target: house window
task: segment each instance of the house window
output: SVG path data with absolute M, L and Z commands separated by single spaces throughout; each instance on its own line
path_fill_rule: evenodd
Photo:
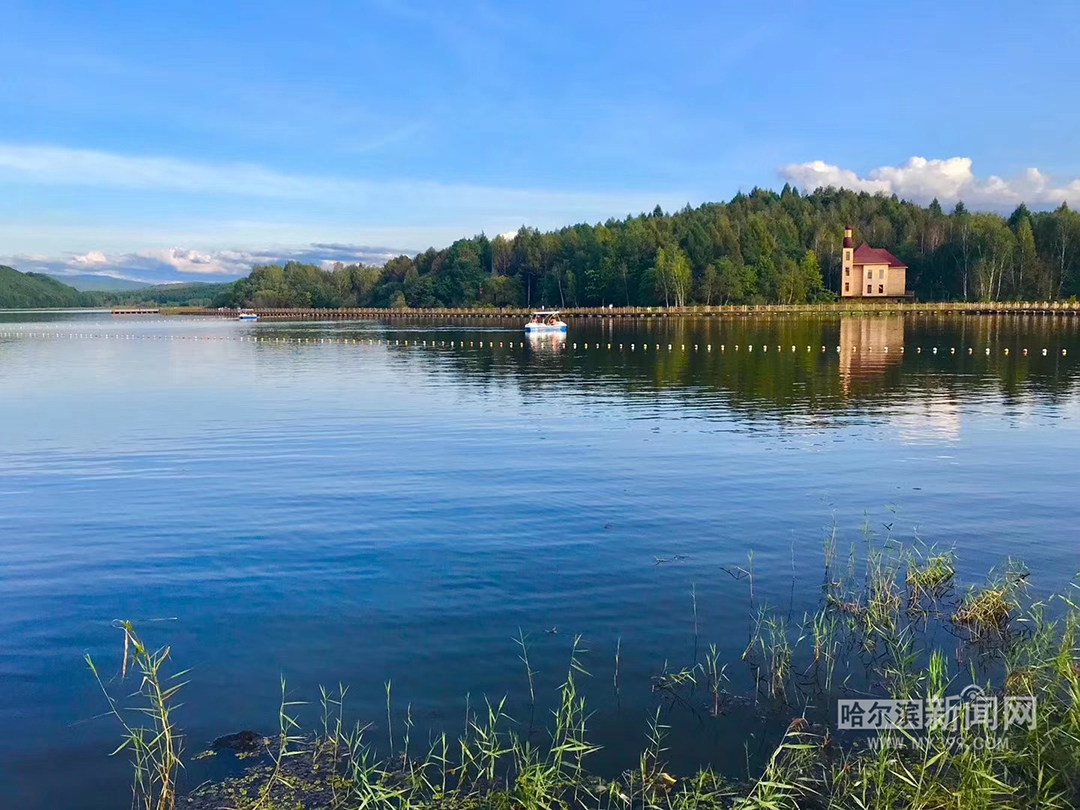
M 880 294 L 884 294 L 884 285 L 879 285 L 878 288 L 878 293 Z
M 879 269 L 879 279 L 884 279 L 885 277 L 885 270 L 886 269 L 883 268 Z
M 866 289 L 867 294 L 872 294 L 872 285 L 867 285 L 867 291 Z
M 850 268 L 845 268 L 845 276 L 850 276 Z
M 845 283 L 844 288 L 845 292 L 849 292 L 850 290 L 850 283 L 846 282 Z
M 872 281 L 873 275 L 872 269 L 871 269 L 867 271 L 867 279 Z

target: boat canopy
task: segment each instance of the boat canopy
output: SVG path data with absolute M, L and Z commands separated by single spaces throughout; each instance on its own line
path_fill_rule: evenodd
M 533 316 L 558 316 L 561 312 L 558 310 L 542 310 L 533 312 Z

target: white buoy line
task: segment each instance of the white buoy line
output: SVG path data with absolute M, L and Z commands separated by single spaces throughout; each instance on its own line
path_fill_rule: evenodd
M 531 345 L 528 341 L 460 340 L 447 341 L 398 339 L 334 337 L 297 337 L 242 335 L 161 335 L 157 334 L 10 330 L 0 332 L 0 339 L 109 340 L 128 340 L 166 342 L 238 342 L 287 345 L 340 345 L 399 346 L 429 348 L 500 348 L 521 349 Z M 564 342 L 549 345 L 576 351 L 620 351 L 665 353 L 714 352 L 714 344 Z M 773 352 L 781 354 L 843 352 L 843 347 L 781 345 L 765 344 L 716 344 L 715 349 L 720 352 Z M 906 345 L 892 346 L 852 346 L 847 350 L 852 354 L 903 354 L 910 349 Z M 957 354 L 957 347 L 918 346 L 913 349 L 918 355 L 925 351 L 935 355 L 946 352 L 951 356 Z M 1057 355 L 1067 356 L 1067 349 L 1053 350 L 1041 347 L 1041 356 Z M 969 357 L 974 355 L 975 347 L 960 347 Z M 1010 355 L 1010 347 L 1004 347 L 997 350 L 1004 355 Z M 987 357 L 994 353 L 990 347 L 984 347 L 983 352 Z M 1025 357 L 1030 353 L 1028 347 L 1017 350 Z

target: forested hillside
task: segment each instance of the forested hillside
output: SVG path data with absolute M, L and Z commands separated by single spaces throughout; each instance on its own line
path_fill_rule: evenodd
M 145 286 L 141 289 L 116 291 L 94 290 L 80 291 L 47 275 L 34 273 L 22 273 L 10 267 L 0 265 L 0 308 L 51 308 L 96 307 L 123 305 L 174 306 L 210 306 L 232 287 L 228 284 L 203 282 Z
M 96 293 L 94 297 L 98 305 L 114 306 L 119 305 L 174 306 L 179 307 L 190 306 L 203 307 L 210 306 L 232 286 L 227 283 L 190 282 L 149 286 L 134 290 Z
M 805 196 L 787 185 L 780 194 L 761 190 L 670 214 L 659 211 L 595 225 L 581 224 L 544 234 L 525 226 L 512 238 L 480 236 L 457 241 L 448 248 L 393 259 L 384 266 L 338 265 L 332 270 L 294 263 L 254 268 L 250 276 L 235 283 L 217 300 L 218 304 L 264 306 L 367 306 L 412 307 L 485 305 L 675 305 L 691 303 L 809 302 L 831 298 L 838 286 L 840 244 L 845 223 L 854 225 L 856 241 L 887 249 L 909 264 L 908 287 L 922 300 L 1056 299 L 1080 293 L 1080 216 L 1064 206 L 1053 212 L 1032 213 L 1022 204 L 1007 219 L 992 213 L 971 213 L 960 203 L 948 214 L 936 201 L 926 207 L 893 198 L 826 188 Z
M 0 265 L 0 308 L 55 308 L 84 306 L 86 302 L 82 293 L 45 275 L 31 273 L 23 274 L 8 266 Z

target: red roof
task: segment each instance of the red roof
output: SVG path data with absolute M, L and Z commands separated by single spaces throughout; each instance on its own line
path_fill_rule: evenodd
M 880 249 L 872 248 L 864 242 L 855 251 L 853 257 L 853 264 L 857 265 L 876 264 L 885 264 L 891 267 L 906 268 L 905 264 L 899 260 L 888 251 L 884 249 Z

